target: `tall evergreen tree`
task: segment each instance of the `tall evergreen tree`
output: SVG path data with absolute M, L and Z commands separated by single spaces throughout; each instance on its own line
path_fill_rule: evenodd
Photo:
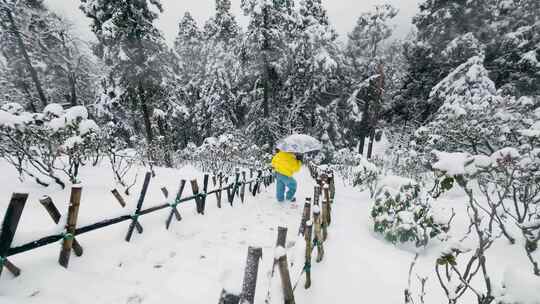
M 278 101 L 284 74 L 281 63 L 286 56 L 294 24 L 292 19 L 294 3 L 290 0 L 242 0 L 241 5 L 245 15 L 251 19 L 245 36 L 244 48 L 242 56 L 247 68 L 253 71 L 251 77 L 254 90 L 251 94 L 253 99 L 250 116 L 263 118 L 250 128 L 260 144 L 268 144 L 268 148 L 272 146 L 275 140 L 285 132 L 279 117 L 272 117 Z
M 159 0 L 130 0 L 122 1 L 100 0 L 82 0 L 81 10 L 93 21 L 91 27 L 98 40 L 94 50 L 97 56 L 103 60 L 110 68 L 111 75 L 121 88 L 120 103 L 130 114 L 135 135 L 139 132 L 144 133 L 148 147 L 147 151 L 149 158 L 153 158 L 152 154 L 153 144 L 155 137 L 152 117 L 155 105 L 158 101 L 163 79 L 166 73 L 166 61 L 167 49 L 161 32 L 155 27 L 154 22 L 158 17 L 158 13 L 151 9 L 151 5 L 160 12 L 164 9 Z M 138 124 L 141 119 L 143 123 L 142 127 Z

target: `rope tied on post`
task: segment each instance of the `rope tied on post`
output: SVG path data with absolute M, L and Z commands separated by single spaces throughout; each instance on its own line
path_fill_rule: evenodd
M 65 240 L 72 240 L 74 239 L 74 235 L 71 233 L 66 233 L 68 232 L 62 234 L 62 239 Z
M 310 262 L 306 262 L 304 265 L 303 271 L 308 272 L 311 270 L 311 264 Z
M 131 219 L 135 221 L 137 221 L 140 216 L 139 214 L 135 214 L 131 216 Z

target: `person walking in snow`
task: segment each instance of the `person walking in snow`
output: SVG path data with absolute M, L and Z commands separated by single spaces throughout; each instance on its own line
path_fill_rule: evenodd
M 302 163 L 302 158 L 300 154 L 298 154 L 277 150 L 277 152 L 272 159 L 272 166 L 275 172 L 276 180 L 276 192 L 277 200 L 281 203 L 285 201 L 295 202 L 296 200 L 295 196 L 297 187 L 297 183 L 293 176 L 293 175 L 300 170 Z M 286 188 L 288 189 L 285 194 Z

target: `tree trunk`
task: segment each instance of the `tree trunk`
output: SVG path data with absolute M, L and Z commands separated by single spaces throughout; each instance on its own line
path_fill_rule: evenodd
M 33 82 L 36 88 L 38 95 L 43 107 L 44 107 L 48 104 L 47 99 L 43 91 L 37 72 L 32 64 L 25 45 L 20 32 L 13 18 L 12 12 L 7 8 L 5 8 L 5 11 L 9 20 L 11 24 L 11 30 L 15 36 L 18 46 L 24 58 L 24 61 L 30 73 Z

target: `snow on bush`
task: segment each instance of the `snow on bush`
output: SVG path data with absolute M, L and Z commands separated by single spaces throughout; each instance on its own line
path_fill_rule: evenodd
M 446 233 L 449 230 L 451 221 L 453 217 L 443 208 L 437 209 L 433 208 L 431 201 L 427 195 L 421 189 L 420 185 L 412 180 L 396 176 L 387 176 L 381 182 L 381 186 L 378 190 L 375 196 L 375 203 L 371 211 L 371 216 L 374 222 L 374 228 L 375 232 L 382 234 L 385 239 L 393 243 L 403 243 L 414 242 L 415 246 L 419 247 L 426 246 L 430 239 Z
M 52 103 L 46 106 L 42 113 L 32 113 L 24 112 L 21 107 L 14 107 L 9 104 L 3 106 L 0 110 L 0 156 L 5 159 L 17 169 L 21 177 L 30 176 L 43 186 L 55 182 L 64 188 L 65 184 L 64 176 L 68 178 L 70 182 L 74 183 L 78 182 L 78 176 L 79 168 L 88 160 L 89 156 L 97 147 L 97 133 L 100 129 L 93 120 L 88 119 L 88 113 L 85 107 L 77 106 L 64 110 L 61 105 Z
M 363 157 L 359 157 L 359 164 L 353 168 L 353 185 L 370 190 L 370 195 L 373 199 L 375 193 L 380 176 L 381 172 L 380 168 L 373 164 Z
M 224 134 L 218 137 L 210 137 L 205 139 L 202 145 L 198 146 L 191 144 L 183 150 L 179 152 L 177 156 L 180 162 L 192 162 L 203 171 L 216 173 L 221 172 L 229 175 L 236 167 L 249 167 L 267 163 L 269 162 L 271 156 L 258 146 L 250 142 L 242 135 L 238 133 L 236 134 Z

